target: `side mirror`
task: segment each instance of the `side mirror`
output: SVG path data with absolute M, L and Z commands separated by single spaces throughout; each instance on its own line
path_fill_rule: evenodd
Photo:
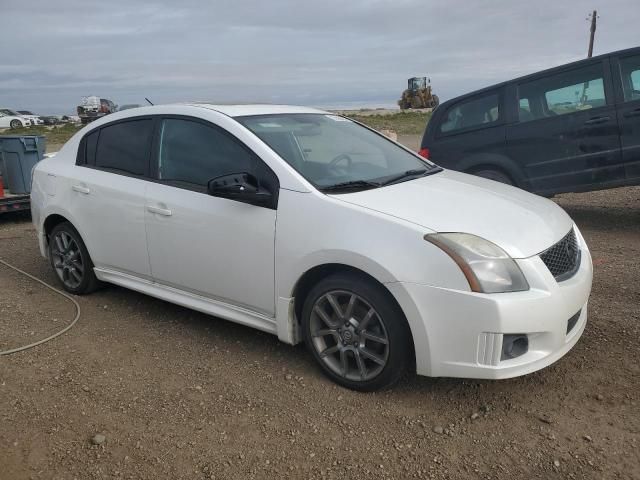
M 259 206 L 263 206 L 273 208 L 273 195 L 264 188 L 260 188 L 259 183 L 255 176 L 246 172 L 240 172 L 213 178 L 208 183 L 208 193 L 212 196 L 230 199 Z

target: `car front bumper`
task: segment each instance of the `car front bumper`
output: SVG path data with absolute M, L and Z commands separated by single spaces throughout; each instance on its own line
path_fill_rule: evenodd
M 577 342 L 585 328 L 587 319 L 587 303 L 591 288 L 593 269 L 590 255 L 583 238 L 578 234 L 582 254 L 580 267 L 572 277 L 558 283 L 538 256 L 516 260 L 530 284 L 529 291 L 495 294 L 485 294 L 400 282 L 386 284 L 402 307 L 411 327 L 415 348 L 417 373 L 421 375 L 495 379 L 509 378 L 533 372 L 552 364 L 568 352 Z M 526 335 L 528 346 L 527 352 L 514 358 L 505 358 L 502 347 L 510 338 L 505 335 Z

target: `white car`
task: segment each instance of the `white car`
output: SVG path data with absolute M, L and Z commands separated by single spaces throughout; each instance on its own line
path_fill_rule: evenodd
M 23 127 L 27 127 L 31 126 L 31 120 L 19 114 L 8 109 L 0 109 L 0 128 L 9 128 L 14 129 Z
M 43 119 L 39 116 L 36 115 L 29 111 L 17 111 L 17 113 L 26 118 L 30 120 L 32 125 L 44 125 L 45 123 Z
M 309 108 L 266 105 L 221 106 L 196 104 L 143 107 L 109 115 L 80 130 L 54 157 L 43 160 L 35 167 L 31 200 L 39 245 L 66 290 L 79 295 L 94 290 L 103 280 L 273 334 L 290 345 L 305 341 L 317 363 L 331 379 L 352 389 L 371 390 L 391 386 L 406 370 L 415 369 L 419 375 L 500 379 L 521 375 L 554 363 L 574 346 L 585 328 L 592 277 L 591 257 L 585 241 L 569 216 L 550 200 L 489 180 L 442 169 L 374 131 L 341 116 Z

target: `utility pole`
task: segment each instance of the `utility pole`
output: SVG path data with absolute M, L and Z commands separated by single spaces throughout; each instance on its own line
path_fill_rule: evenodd
M 591 19 L 590 35 L 590 39 L 588 53 L 588 58 L 591 58 L 593 53 L 593 47 L 596 28 L 596 24 L 598 16 L 596 10 L 594 10 L 590 16 L 590 17 L 591 18 L 587 17 L 587 20 Z

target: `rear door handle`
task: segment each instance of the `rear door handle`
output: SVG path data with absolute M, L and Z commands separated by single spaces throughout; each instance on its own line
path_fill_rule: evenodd
M 604 123 L 610 120 L 610 116 L 601 116 L 599 117 L 595 117 L 588 120 L 583 123 L 586 125 L 592 125 Z
M 90 193 L 90 189 L 81 185 L 73 185 L 71 190 L 87 195 Z
M 639 108 L 627 112 L 622 115 L 625 117 L 631 117 L 640 116 L 640 108 Z
M 147 210 L 152 213 L 165 216 L 170 216 L 172 215 L 172 211 L 168 209 L 152 206 L 147 206 Z

